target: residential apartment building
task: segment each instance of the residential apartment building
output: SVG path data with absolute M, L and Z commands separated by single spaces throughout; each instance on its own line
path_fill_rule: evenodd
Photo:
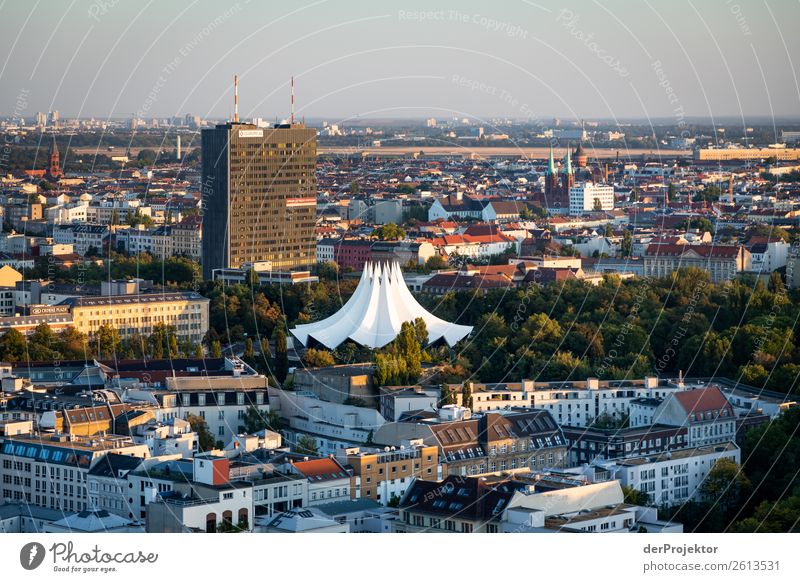
M 578 466 L 599 459 L 611 459 L 622 458 L 632 455 L 651 455 L 688 447 L 687 427 L 657 425 L 622 428 L 609 428 L 581 427 L 562 425 L 562 430 L 569 445 L 569 466 Z
M 261 375 L 245 376 L 204 376 L 199 374 L 185 377 L 167 378 L 167 390 L 143 391 L 137 396 L 144 400 L 153 399 L 161 405 L 157 413 L 159 421 L 166 422 L 173 418 L 186 418 L 190 415 L 202 417 L 205 421 L 212 436 L 224 445 L 237 435 L 244 432 L 244 416 L 251 407 L 258 409 L 264 417 L 270 410 L 267 392 L 267 378 Z
M 498 533 L 503 513 L 517 488 L 525 485 L 507 479 L 497 482 L 474 477 L 463 477 L 451 475 L 440 481 L 416 479 L 400 501 L 400 518 L 395 524 L 395 531 L 399 533 L 457 532 L 462 533 Z
M 600 462 L 599 465 L 610 472 L 610 478 L 619 480 L 622 485 L 636 489 L 648 495 L 651 502 L 658 506 L 679 504 L 692 500 L 703 500 L 701 486 L 716 462 L 721 459 L 727 459 L 737 464 L 741 463 L 740 450 L 735 443 L 730 442 L 718 445 L 709 445 L 676 450 L 655 455 L 640 456 L 621 459 L 611 462 Z
M 620 484 L 616 481 L 595 483 L 573 475 L 558 473 L 530 473 L 479 478 L 450 476 L 439 482 L 417 480 L 400 502 L 400 518 L 395 523 L 395 531 L 437 533 L 448 532 L 471 533 L 537 533 L 571 532 L 625 533 L 641 531 L 642 526 L 649 532 L 682 532 L 682 527 L 678 524 L 658 520 L 655 509 L 626 504 Z
M 116 435 L 83 437 L 57 434 L 49 437 L 42 435 L 18 435 L 4 440 L 0 449 L 0 466 L 2 470 L 2 484 L 3 498 L 70 512 L 82 511 L 87 508 L 89 501 L 87 484 L 89 471 L 102 456 L 113 452 L 143 458 L 148 455 L 147 446 L 134 444 L 130 438 Z
M 336 459 L 329 457 L 318 459 L 306 459 L 289 462 L 287 473 L 300 475 L 308 481 L 308 494 L 307 505 L 311 506 L 340 501 L 346 501 L 351 499 L 353 485 L 351 475 Z
M 145 229 L 144 225 L 118 230 L 116 235 L 118 247 L 131 254 L 146 252 L 161 260 L 174 256 L 183 256 L 199 262 L 201 258 L 201 244 L 202 238 L 201 223 L 194 219 L 188 219 L 179 223 L 171 225 L 162 225 L 155 228 Z
M 618 380 L 601 381 L 596 378 L 588 378 L 584 381 L 566 382 L 531 382 L 532 406 L 550 412 L 558 424 L 583 427 L 591 425 L 598 418 L 621 422 L 628 417 L 630 410 L 630 402 L 636 398 L 651 397 L 661 398 L 683 389 L 679 384 L 654 377 L 647 377 L 641 380 Z
M 733 408 L 721 390 L 715 386 L 703 387 L 677 392 L 665 398 L 653 415 L 653 421 L 657 423 L 688 428 L 688 445 L 693 447 L 723 443 L 734 440 L 736 436 L 737 423 Z
M 530 408 L 533 404 L 532 381 L 524 381 L 517 383 L 480 383 L 470 382 L 470 386 L 472 401 L 471 411 L 475 413 L 487 412 L 512 408 Z M 465 407 L 463 387 L 459 385 L 448 386 L 456 395 L 456 403 Z
M 376 501 L 385 506 L 394 498 L 401 499 L 414 479 L 425 479 L 429 480 L 438 478 L 438 447 L 431 445 L 424 445 L 421 440 L 411 440 L 407 446 L 391 447 L 387 450 L 379 450 L 373 451 L 356 448 L 345 449 L 343 455 L 347 465 L 352 467 L 356 485 L 353 495 L 354 499 L 362 498 Z
M 243 531 L 251 531 L 254 517 L 254 507 L 253 484 L 245 480 L 230 480 L 230 462 L 227 458 L 208 455 L 194 457 L 193 478 L 192 482 L 176 482 L 174 490 L 168 494 L 164 493 L 147 505 L 146 529 L 147 533 L 169 533 L 230 531 L 234 528 Z
M 388 423 L 375 432 L 374 442 L 395 447 L 412 439 L 421 439 L 425 445 L 435 445 L 438 449 L 442 475 L 476 475 L 567 466 L 567 443 L 561 430 L 549 413 L 541 410 L 528 410 L 520 412 L 488 413 L 478 418 L 445 422 L 419 423 L 408 422 Z
M 108 226 L 96 224 L 67 224 L 55 225 L 53 228 L 53 239 L 55 243 L 62 244 L 69 244 L 73 245 L 74 252 L 80 255 L 86 255 L 89 250 L 92 249 L 100 253 L 105 245 L 108 241 L 110 235 L 110 231 Z

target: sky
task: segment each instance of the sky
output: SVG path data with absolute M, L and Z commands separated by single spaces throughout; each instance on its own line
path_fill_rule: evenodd
M 189 114 L 212 118 L 231 117 L 233 75 L 240 75 L 240 117 L 287 118 L 290 112 L 289 78 L 295 76 L 296 116 L 343 123 L 358 118 L 511 118 L 547 123 L 554 119 L 668 119 L 676 123 L 696 117 L 748 119 L 800 116 L 800 38 L 795 31 L 800 18 L 800 0 L 529 0 L 462 1 L 424 0 L 305 0 L 281 2 L 270 0 L 0 0 L 0 115 L 34 116 L 37 111 L 59 110 L 62 117 L 166 117 Z

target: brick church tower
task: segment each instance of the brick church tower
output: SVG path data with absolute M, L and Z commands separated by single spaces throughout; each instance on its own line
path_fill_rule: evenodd
M 48 177 L 56 179 L 62 177 L 63 173 L 60 166 L 60 158 L 59 153 L 54 136 L 53 136 L 50 149 L 49 160 Z

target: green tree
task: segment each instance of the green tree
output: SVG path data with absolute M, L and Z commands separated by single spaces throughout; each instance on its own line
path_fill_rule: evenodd
M 419 340 L 417 338 L 417 330 L 413 322 L 403 322 L 399 334 L 395 340 L 398 349 L 399 355 L 405 362 L 406 366 L 406 375 L 405 382 L 409 383 L 413 383 L 417 382 L 421 373 L 421 348 Z M 426 336 L 428 331 L 425 331 Z
M 297 440 L 295 444 L 295 453 L 311 456 L 318 456 L 319 452 L 316 440 L 314 437 L 307 435 L 301 435 Z
M 63 358 L 68 360 L 81 359 L 86 359 L 89 353 L 86 336 L 73 327 L 69 326 L 58 333 L 58 342 L 60 346 L 60 351 Z
M 243 419 L 243 424 L 246 434 L 252 434 L 263 430 L 268 427 L 268 420 L 256 406 L 250 406 L 245 412 Z
M 136 159 L 144 165 L 150 165 L 154 164 L 157 156 L 155 151 L 148 149 L 141 149 L 137 155 Z
M 289 369 L 288 352 L 288 348 L 286 335 L 282 327 L 277 327 L 275 333 L 275 376 L 279 383 L 284 383 L 287 377 Z
M 702 217 L 694 218 L 684 220 L 675 226 L 680 230 L 690 230 L 695 229 L 701 232 L 706 232 L 714 234 L 714 228 L 712 223 L 709 219 Z
M 633 237 L 631 232 L 627 228 L 623 232 L 623 239 L 621 245 L 621 252 L 623 257 L 630 257 L 632 253 L 633 241 Z
M 176 334 L 169 335 L 168 344 L 168 353 L 170 358 L 174 358 L 178 357 L 179 353 L 179 349 Z
M 243 354 L 243 357 L 249 360 L 254 358 L 255 354 L 253 340 L 250 338 L 246 338 Z
M 186 419 L 189 423 L 191 428 L 198 436 L 198 446 L 201 452 L 209 451 L 213 449 L 215 445 L 215 440 L 209 429 L 208 425 L 204 418 L 192 414 L 188 414 Z
M 303 362 L 307 367 L 316 368 L 332 366 L 336 363 L 332 353 L 326 350 L 322 349 L 308 348 L 303 356 Z
M 213 358 L 218 358 L 222 357 L 222 353 L 221 344 L 219 340 L 213 340 L 211 344 L 211 353 Z
M 250 287 L 258 287 L 260 284 L 260 279 L 258 274 L 255 269 L 251 268 L 247 270 L 246 275 L 245 284 Z
M 281 417 L 279 413 L 275 410 L 270 409 L 266 416 L 266 423 L 268 429 L 274 432 L 280 432 L 283 426 Z
M 413 322 L 414 331 L 416 340 L 421 348 L 428 344 L 429 336 L 426 324 L 423 318 L 417 317 Z
M 734 525 L 731 531 L 735 533 L 800 533 L 800 489 L 796 489 L 792 496 L 776 501 L 763 501 L 756 508 L 753 516 L 743 519 Z
M 694 200 L 700 202 L 715 202 L 719 200 L 721 194 L 721 190 L 719 186 L 715 185 L 706 185 L 704 189 L 699 193 L 694 196 Z
M 260 342 L 260 347 L 262 358 L 271 358 L 272 356 L 268 338 L 262 338 Z
M 741 501 L 751 487 L 751 483 L 741 469 L 740 465 L 730 459 L 720 458 L 716 462 L 699 488 L 703 495 L 726 512 L 739 506 Z
M 325 262 L 317 264 L 316 268 L 318 277 L 322 280 L 332 281 L 336 281 L 339 277 L 339 268 L 337 263 L 333 262 Z
M 443 406 L 448 405 L 455 404 L 456 400 L 455 395 L 453 391 L 448 384 L 442 384 L 440 392 L 439 406 Z
M 28 344 L 27 357 L 32 360 L 37 361 L 43 361 L 57 359 L 58 356 L 56 335 L 46 323 L 41 323 L 36 327 L 34 331 L 28 338 Z
M 666 195 L 666 202 L 675 202 L 677 199 L 678 191 L 677 187 L 674 183 L 670 183 Z
M 430 270 L 440 270 L 448 268 L 448 265 L 446 261 L 442 256 L 437 254 L 430 257 L 426 262 L 426 268 Z
M 106 324 L 102 324 L 93 335 L 97 346 L 96 353 L 100 358 L 113 358 L 120 348 L 121 340 L 118 330 Z
M 651 504 L 650 498 L 648 494 L 633 487 L 626 486 L 622 486 L 622 490 L 624 495 L 624 502 L 627 504 L 642 506 L 647 506 Z
M 16 329 L 10 328 L 0 338 L 0 359 L 4 361 L 15 362 L 22 361 L 27 359 L 27 342 L 25 336 Z
M 375 233 L 379 239 L 388 241 L 401 240 L 405 238 L 406 234 L 405 230 L 394 223 L 388 223 L 376 228 Z
M 768 288 L 770 292 L 778 294 L 784 293 L 785 289 L 782 277 L 778 271 L 773 271 L 769 277 L 768 284 Z
M 462 395 L 462 403 L 464 407 L 472 409 L 473 404 L 473 398 L 472 393 L 473 383 L 470 381 L 468 381 L 463 384 Z

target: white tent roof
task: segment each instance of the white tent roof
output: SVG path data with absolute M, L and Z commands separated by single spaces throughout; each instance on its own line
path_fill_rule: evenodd
M 388 263 L 376 262 L 366 264 L 359 283 L 353 295 L 338 312 L 324 320 L 309 324 L 300 325 L 289 331 L 306 347 L 312 338 L 329 349 L 333 349 L 349 338 L 358 344 L 372 348 L 380 348 L 393 341 L 400 331 L 402 323 L 421 318 L 425 321 L 428 333 L 428 341 L 432 343 L 442 338 L 451 346 L 468 335 L 473 327 L 450 323 L 436 317 L 422 307 L 407 288 L 399 266 L 396 262 Z

